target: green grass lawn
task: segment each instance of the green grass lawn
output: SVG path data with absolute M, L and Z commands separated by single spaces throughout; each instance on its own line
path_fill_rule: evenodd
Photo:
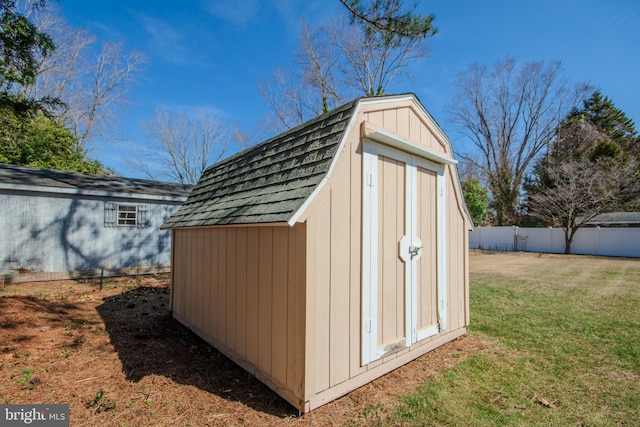
M 368 417 L 364 424 L 385 425 L 457 425 L 477 426 L 492 425 L 615 426 L 640 425 L 640 260 L 532 254 L 471 255 L 471 334 L 490 343 L 485 349 L 446 371 L 442 371 L 419 388 L 402 397 L 396 405 L 379 411 L 375 419 Z

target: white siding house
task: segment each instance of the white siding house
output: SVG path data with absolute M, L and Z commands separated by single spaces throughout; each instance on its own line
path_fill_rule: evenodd
M 145 180 L 91 175 L 0 164 L 0 282 L 6 283 L 30 280 L 40 280 L 99 275 L 128 274 L 166 269 L 170 264 L 171 236 L 169 231 L 163 231 L 158 228 L 186 199 L 191 186 Z

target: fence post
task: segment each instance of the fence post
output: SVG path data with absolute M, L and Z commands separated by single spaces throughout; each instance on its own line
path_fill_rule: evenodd
M 552 247 L 553 241 L 553 229 L 552 227 L 548 227 L 549 233 L 549 238 L 548 253 L 553 253 L 552 249 L 554 248 Z
M 601 251 L 601 233 L 600 226 L 596 226 L 596 239 L 597 243 L 596 248 L 596 255 L 599 255 Z

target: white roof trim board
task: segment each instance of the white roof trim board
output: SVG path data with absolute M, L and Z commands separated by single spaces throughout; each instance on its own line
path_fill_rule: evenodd
M 412 143 L 404 138 L 393 133 L 379 128 L 367 122 L 362 122 L 363 133 L 364 137 L 372 140 L 401 150 L 425 159 L 444 165 L 456 165 L 458 161 L 428 148 Z

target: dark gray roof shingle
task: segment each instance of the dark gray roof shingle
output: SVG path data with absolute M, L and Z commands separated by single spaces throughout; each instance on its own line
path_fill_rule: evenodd
M 586 223 L 586 225 L 596 226 L 597 225 L 603 226 L 626 225 L 640 226 L 640 212 L 611 212 L 609 213 L 603 213 L 595 217 Z
M 174 197 L 187 197 L 193 186 L 182 184 L 120 177 L 86 174 L 48 169 L 25 167 L 0 163 L 0 183 L 12 185 L 17 185 L 99 191 L 109 193 L 126 193 Z
M 334 110 L 207 168 L 184 204 L 161 228 L 167 228 L 235 224 L 286 222 L 294 215 L 326 175 L 358 102 L 357 99 Z

